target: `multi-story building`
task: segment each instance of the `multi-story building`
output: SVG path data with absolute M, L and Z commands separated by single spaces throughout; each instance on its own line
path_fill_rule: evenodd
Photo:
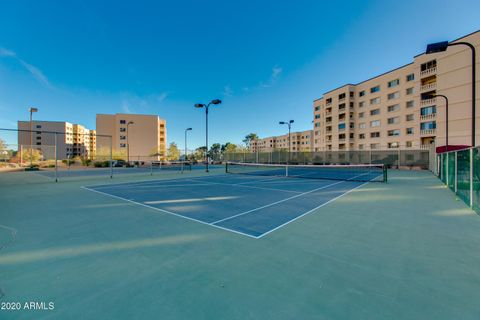
M 446 52 L 431 54 L 420 54 L 414 57 L 413 62 L 375 77 L 356 84 L 348 84 L 325 93 L 320 99 L 315 100 L 313 104 L 314 118 L 314 151 L 333 150 L 355 150 L 401 148 L 429 148 L 433 145 L 440 146 L 445 145 L 446 135 L 445 124 L 445 101 L 439 97 L 433 99 L 431 95 L 442 94 L 449 98 L 449 145 L 470 145 L 471 127 L 471 51 L 467 46 L 450 46 Z M 478 48 L 480 44 L 480 30 L 452 42 L 466 41 L 471 43 Z M 477 57 L 477 70 L 479 70 L 479 62 Z
M 34 148 L 40 150 L 45 159 L 55 159 L 55 145 L 58 147 L 58 159 L 67 159 L 76 157 L 89 158 L 93 158 L 95 154 L 96 144 L 96 135 L 95 130 L 86 129 L 84 126 L 67 122 L 51 121 L 32 121 L 32 124 L 28 121 L 18 121 L 18 143 L 20 148 L 29 148 L 31 141 Z M 29 132 L 31 127 L 33 132 Z
M 166 158 L 166 121 L 155 115 L 125 114 L 115 114 L 111 115 L 105 114 L 97 114 L 96 119 L 97 143 L 97 152 L 104 152 L 112 146 L 113 152 L 118 155 L 127 156 L 127 145 L 130 160 L 145 160 L 153 158 L 163 160 Z M 111 139 L 104 136 L 111 136 Z
M 313 130 L 309 130 L 305 131 L 297 132 L 292 132 L 290 136 L 291 138 L 291 145 L 290 149 L 288 144 L 289 138 L 288 134 L 279 136 L 274 136 L 256 140 L 251 142 L 250 148 L 252 152 L 270 152 L 276 150 L 289 150 L 289 148 L 292 152 L 307 151 L 312 151 L 313 139 L 312 140 Z

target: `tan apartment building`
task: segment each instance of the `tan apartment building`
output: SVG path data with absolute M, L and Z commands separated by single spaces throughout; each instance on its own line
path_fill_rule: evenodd
M 166 121 L 155 115 L 127 114 L 96 114 L 97 147 L 97 152 L 103 152 L 110 149 L 110 143 L 112 143 L 114 153 L 126 158 L 127 152 L 127 146 L 129 143 L 129 153 L 131 161 L 154 159 L 164 160 L 166 157 L 166 135 Z M 110 138 L 104 137 L 104 135 L 113 137 L 110 142 Z
M 315 100 L 313 104 L 314 118 L 314 133 L 313 142 L 315 151 L 334 150 L 362 150 L 400 148 L 429 148 L 433 145 L 444 146 L 446 136 L 445 123 L 446 115 L 445 100 L 440 97 L 431 99 L 431 95 L 440 94 L 447 96 L 449 100 L 449 145 L 469 145 L 471 140 L 471 50 L 466 45 L 449 46 L 447 51 L 433 54 L 420 54 L 414 57 L 413 62 L 375 77 L 356 84 L 348 84 L 325 93 L 320 99 Z M 466 41 L 471 43 L 478 48 L 480 44 L 480 30 L 452 42 Z M 480 68 L 477 56 L 477 75 Z M 476 142 L 480 134 L 477 129 Z M 477 94 L 477 107 L 480 99 Z M 477 108 L 476 121 L 479 121 Z
M 270 152 L 276 150 L 289 150 L 289 143 L 288 145 L 289 138 L 288 134 L 285 135 L 268 137 L 266 138 L 256 140 L 251 142 L 250 148 L 252 152 Z M 313 130 L 305 130 L 307 131 L 295 132 L 291 132 L 291 146 L 290 150 L 293 152 L 312 151 L 313 145 Z
M 57 141 L 58 155 L 58 159 L 70 159 L 76 157 L 88 158 L 92 159 L 95 155 L 96 145 L 96 135 L 95 130 L 90 130 L 81 125 L 66 122 L 52 121 L 32 121 L 32 124 L 28 121 L 18 121 L 18 142 L 19 148 L 29 148 L 31 138 L 32 144 L 35 149 L 39 150 L 45 159 L 55 159 L 55 132 L 57 133 L 56 137 Z M 30 135 L 30 124 L 33 132 Z

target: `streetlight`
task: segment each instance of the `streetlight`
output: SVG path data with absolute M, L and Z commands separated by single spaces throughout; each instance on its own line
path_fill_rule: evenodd
M 127 165 L 130 165 L 129 158 L 129 125 L 134 124 L 134 122 L 130 121 L 127 124 L 126 128 L 127 142 Z
M 33 165 L 33 132 L 32 123 L 33 113 L 34 113 L 38 112 L 38 108 L 30 107 L 29 111 L 30 113 L 30 166 L 32 169 Z
M 184 161 L 187 161 L 187 151 L 188 153 L 187 144 L 187 132 L 192 130 L 192 128 L 186 128 L 185 131 L 185 152 Z
M 471 142 L 473 148 L 475 145 L 475 135 L 476 127 L 475 129 L 476 113 L 476 104 L 475 106 L 476 100 L 476 56 L 475 47 L 471 43 L 465 42 L 459 42 L 449 43 L 448 41 L 438 42 L 439 43 L 428 44 L 426 50 L 426 54 L 431 54 L 446 51 L 449 46 L 462 45 L 466 45 L 471 49 L 472 55 L 472 108 L 471 106 L 472 112 L 471 118 L 472 124 L 472 131 Z
M 288 161 L 290 160 L 291 146 L 291 126 L 293 122 L 294 124 L 294 120 L 289 120 L 288 122 L 284 122 L 284 121 L 279 122 L 280 125 L 287 125 L 288 127 L 288 132 L 289 130 L 288 137 L 288 152 L 289 150 L 288 157 Z
M 448 139 L 448 127 L 449 129 L 448 120 L 448 111 L 449 101 L 447 96 L 440 94 L 432 94 L 434 95 L 429 95 L 425 98 L 430 99 L 437 97 L 441 97 L 445 99 L 446 105 L 446 111 L 445 109 L 446 115 L 446 150 L 448 153 L 448 146 L 449 148 Z
M 209 172 L 208 166 L 209 162 L 208 147 L 208 114 L 209 106 L 213 104 L 213 105 L 217 105 L 222 103 L 223 102 L 219 99 L 215 99 L 213 100 L 207 104 L 204 104 L 198 103 L 194 105 L 197 108 L 205 108 L 206 114 L 206 156 L 205 154 L 206 162 L 206 172 Z

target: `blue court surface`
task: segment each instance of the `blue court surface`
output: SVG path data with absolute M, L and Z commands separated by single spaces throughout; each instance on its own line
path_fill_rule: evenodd
M 366 183 L 359 181 L 340 181 L 283 177 L 273 177 L 227 174 L 168 180 L 160 180 L 91 186 L 83 187 L 92 191 L 151 208 L 155 210 L 192 220 L 218 228 L 255 238 L 260 238 L 313 211 L 329 203 Z

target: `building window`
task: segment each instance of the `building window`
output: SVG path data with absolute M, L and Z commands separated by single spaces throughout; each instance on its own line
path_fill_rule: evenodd
M 122 135 L 120 136 L 120 140 L 126 140 L 126 136 Z
M 375 120 L 370 122 L 370 127 L 376 127 L 380 126 L 380 120 Z
M 379 138 L 380 136 L 380 132 L 371 132 L 370 135 L 371 138 Z
M 349 94 L 350 98 L 354 98 L 354 92 L 350 91 L 352 92 L 349 92 Z
M 320 119 L 320 115 L 318 113 L 316 116 L 315 114 L 315 119 Z
M 413 121 L 414 119 L 414 114 L 410 114 L 406 115 L 406 121 Z
M 315 106 L 315 111 L 319 111 L 320 110 L 320 106 Z
M 359 139 L 365 139 L 365 135 L 366 134 L 363 133 L 359 134 Z
M 398 86 L 400 84 L 400 80 L 398 79 L 393 80 L 388 82 L 388 87 L 391 88 Z
M 338 129 L 341 129 L 339 130 L 344 129 L 345 129 L 346 126 L 345 123 L 341 123 L 338 125 Z
M 406 94 L 409 95 L 410 95 L 414 93 L 414 87 L 411 87 L 406 89 Z
M 316 122 L 315 125 L 315 127 L 320 127 L 320 123 L 318 122 Z
M 406 147 L 411 148 L 413 145 L 413 141 L 406 141 Z
M 363 118 L 364 116 L 364 112 L 362 112 L 358 114 L 359 118 Z
M 338 99 L 340 100 L 345 99 L 346 95 L 345 93 L 342 93 L 338 95 Z
M 396 129 L 394 130 L 389 130 L 388 132 L 388 136 L 399 136 L 400 134 L 400 130 Z
M 424 122 L 420 124 L 420 129 L 423 130 L 427 130 L 436 129 L 436 122 L 434 121 L 430 121 L 428 122 Z
M 388 106 L 387 110 L 389 111 L 387 112 L 394 112 L 399 110 L 400 109 L 400 105 L 399 104 L 395 104 L 395 105 Z
M 120 120 L 120 124 L 126 124 L 126 120 Z
M 389 143 L 388 144 L 388 148 L 397 148 L 399 147 L 399 143 L 397 142 L 391 142 Z
M 380 91 L 380 86 L 377 86 L 370 88 L 370 93 L 375 93 Z
M 436 114 L 436 106 L 428 106 L 430 107 L 425 107 L 421 108 L 420 112 L 422 116 L 428 116 L 426 115 Z
M 411 101 L 407 101 L 406 103 L 406 107 L 409 108 L 414 107 L 414 102 L 412 99 Z
M 365 96 L 365 91 L 363 90 L 359 92 L 359 97 L 361 97 Z
M 365 102 L 363 101 L 361 102 L 359 102 L 359 108 L 361 108 L 365 106 Z
M 373 115 L 371 116 L 375 115 L 379 115 L 380 113 L 380 109 L 374 109 L 370 111 L 370 115 Z
M 366 128 L 366 124 L 364 123 L 359 123 L 359 128 L 361 129 L 365 129 Z
M 380 101 L 380 97 L 375 98 L 371 99 L 370 100 L 370 105 L 374 105 L 379 104 L 381 100 Z
M 376 143 L 372 143 L 371 145 L 370 143 L 370 149 L 378 149 L 380 148 L 380 144 Z
M 410 128 L 406 128 L 406 134 L 409 135 L 414 134 L 414 128 L 412 127 Z
M 414 79 L 414 74 L 413 73 L 406 76 L 406 80 L 407 82 L 415 80 Z
M 429 61 L 425 63 L 421 64 L 421 71 L 425 71 L 436 67 L 436 60 L 433 60 Z
M 36 125 L 37 130 L 38 129 L 41 129 L 43 127 L 40 125 Z
M 400 95 L 398 91 L 393 93 L 388 94 L 387 99 L 388 97 L 388 100 L 396 99 L 399 98 Z
M 328 98 L 327 100 L 326 98 L 326 104 L 328 105 L 332 103 L 332 98 Z
M 120 148 L 125 148 L 126 146 L 126 144 L 124 143 L 120 143 Z
M 126 132 L 126 128 L 120 128 L 120 132 Z
M 387 121 L 388 124 L 395 124 L 399 123 L 399 117 L 391 117 L 393 118 L 388 118 Z

